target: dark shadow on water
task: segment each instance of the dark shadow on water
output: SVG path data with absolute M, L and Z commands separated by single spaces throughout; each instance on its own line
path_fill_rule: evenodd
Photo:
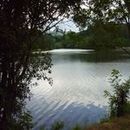
M 80 60 L 82 63 L 82 61 L 85 62 L 83 61 L 88 62 L 95 62 L 93 63 L 100 62 L 114 62 L 130 60 L 130 56 L 126 53 L 122 51 L 110 50 L 104 50 L 100 51 L 91 51 L 87 52 L 89 51 L 84 52 L 86 51 L 80 52 L 80 51 L 76 53 L 70 52 L 72 53 L 65 52 L 67 53 L 53 53 L 52 55 L 54 59 L 54 62 L 58 62 L 58 60 L 72 60 L 70 61 Z

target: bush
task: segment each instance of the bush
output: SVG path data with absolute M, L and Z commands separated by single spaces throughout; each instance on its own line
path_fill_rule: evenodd
M 60 121 L 61 122 L 57 122 L 53 124 L 51 130 L 62 130 L 64 127 L 64 122 Z
M 105 91 L 105 96 L 108 97 L 109 97 L 110 110 L 111 112 L 110 111 L 110 116 L 116 116 L 118 117 L 124 115 L 126 112 L 126 107 L 128 103 L 128 97 L 130 86 L 130 79 L 126 80 L 121 79 L 122 76 L 118 70 L 113 70 L 111 74 L 110 82 L 112 87 L 113 85 L 114 91 L 113 89 L 113 94 L 109 93 L 111 92 Z

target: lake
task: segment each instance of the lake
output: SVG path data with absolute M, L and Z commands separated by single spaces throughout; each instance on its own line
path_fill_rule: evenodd
M 27 107 L 31 113 L 33 117 L 34 126 L 34 130 L 39 130 L 40 126 L 45 126 L 49 130 L 52 124 L 57 121 L 64 121 L 66 130 L 70 130 L 74 126 L 77 124 L 84 126 L 90 125 L 90 124 L 99 122 L 103 118 L 107 117 L 109 109 L 108 108 L 108 99 L 104 98 L 104 90 L 112 91 L 112 88 L 109 83 L 110 74 L 113 69 L 118 69 L 122 73 L 124 78 L 128 78 L 130 75 L 129 67 L 130 69 L 130 58 L 126 53 L 104 51 L 103 53 L 97 52 L 93 50 L 71 49 L 57 49 L 48 51 L 51 55 L 53 67 L 52 65 L 52 72 L 50 76 L 53 80 L 53 84 L 51 87 L 47 81 L 41 80 L 38 81 L 34 78 L 32 82 L 37 82 L 39 85 L 31 87 L 31 91 L 33 95 L 31 99 L 32 100 L 27 103 Z

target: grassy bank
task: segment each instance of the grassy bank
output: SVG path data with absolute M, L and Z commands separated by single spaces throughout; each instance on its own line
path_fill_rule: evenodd
M 130 130 L 130 114 L 126 115 L 122 117 L 118 118 L 114 118 L 102 123 L 94 125 L 90 127 L 85 129 L 86 130 Z

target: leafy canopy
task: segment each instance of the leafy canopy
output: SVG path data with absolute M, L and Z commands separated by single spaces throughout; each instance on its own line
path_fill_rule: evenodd
M 73 17 L 75 22 L 81 26 L 84 27 L 90 24 L 92 24 L 96 21 L 98 21 L 100 20 L 104 22 L 110 22 L 112 21 L 116 23 L 125 23 L 129 25 L 130 23 L 130 0 L 84 0 L 82 5 L 82 9 Z

